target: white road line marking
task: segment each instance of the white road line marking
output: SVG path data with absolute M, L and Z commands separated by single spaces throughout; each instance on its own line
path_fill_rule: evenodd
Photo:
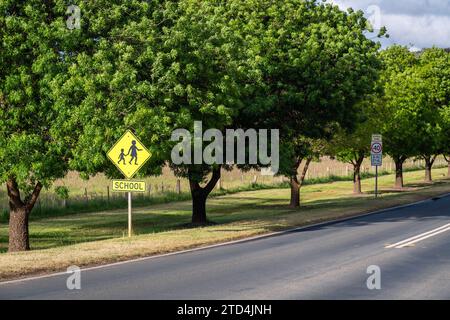
M 401 241 L 387 246 L 385 247 L 386 249 L 393 248 L 402 248 L 413 244 L 439 234 L 450 230 L 450 223 L 435 229 L 429 231 Z
M 395 248 L 402 248 L 408 246 L 409 246 L 418 242 L 424 240 L 428 238 L 433 237 L 439 234 L 450 230 L 450 227 L 444 229 L 429 235 L 415 240 L 402 245 Z
M 450 226 L 450 224 L 447 224 L 445 225 L 432 230 L 415 236 L 390 245 L 386 246 L 386 248 L 392 248 L 403 244 L 430 234 L 446 228 Z

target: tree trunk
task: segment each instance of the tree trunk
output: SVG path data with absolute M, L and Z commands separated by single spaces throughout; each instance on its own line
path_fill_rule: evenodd
M 299 207 L 300 205 L 300 184 L 297 178 L 297 175 L 294 175 L 290 177 L 290 186 L 291 192 L 290 203 L 290 207 L 295 208 Z
M 436 158 L 436 156 L 432 157 L 433 156 L 424 156 L 425 164 L 425 177 L 424 182 L 429 183 L 433 182 L 432 181 L 432 167 Z
M 353 176 L 353 193 L 356 194 L 360 194 L 362 193 L 361 184 L 361 176 L 360 174 L 362 162 L 364 161 L 364 153 L 360 154 L 359 154 L 352 164 L 353 164 L 354 171 Z
M 201 192 L 198 192 L 192 193 L 192 209 L 193 207 L 192 216 L 192 223 L 197 224 L 203 224 L 207 223 L 206 210 L 206 203 L 207 195 L 204 194 L 206 193 L 199 191 Z
M 308 157 L 299 180 L 297 176 L 297 174 L 291 176 L 290 178 L 291 194 L 290 203 L 290 207 L 295 208 L 300 207 L 300 191 L 304 181 L 310 164 L 312 160 L 312 157 Z M 293 168 L 294 168 L 295 172 L 297 172 L 300 165 L 302 161 L 302 159 L 298 159 Z
M 9 224 L 9 244 L 8 251 L 10 252 L 25 251 L 30 249 L 29 240 L 29 230 L 28 225 L 30 213 L 34 206 L 42 188 L 41 183 L 37 183 L 31 195 L 24 201 L 21 200 L 19 188 L 14 178 L 10 178 L 7 182 L 7 188 L 9 200 L 10 213 Z
M 30 250 L 29 239 L 28 221 L 30 212 L 25 206 L 13 209 L 10 210 L 9 229 L 9 252 L 13 252 Z
M 450 178 L 450 155 L 446 156 L 445 154 L 444 157 L 445 161 L 447 161 L 447 178 Z
M 354 164 L 353 184 L 353 193 L 356 194 L 360 194 L 362 193 L 361 184 L 361 178 L 360 173 L 361 165 L 359 164 Z
M 403 157 L 399 157 L 399 158 L 394 159 L 395 163 L 395 188 L 398 189 L 403 189 L 404 184 L 403 179 L 403 165 L 404 161 L 405 161 Z
M 448 165 L 448 170 L 447 177 L 450 178 L 450 154 L 448 157 L 444 155 L 444 158 Z
M 221 167 L 213 169 L 212 176 L 210 180 L 205 187 L 201 187 L 199 183 L 193 179 L 191 175 L 189 175 L 189 180 L 192 199 L 192 223 L 202 225 L 208 222 L 206 214 L 206 201 L 208 196 L 214 188 L 220 178 L 221 174 Z

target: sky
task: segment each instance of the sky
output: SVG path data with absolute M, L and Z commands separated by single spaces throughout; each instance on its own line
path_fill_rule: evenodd
M 434 46 L 446 48 L 450 48 L 450 0 L 329 0 L 344 9 L 351 7 L 357 10 L 360 9 L 364 11 L 367 18 L 376 26 L 386 26 L 390 37 L 381 41 L 384 47 L 394 44 L 399 44 L 409 46 L 413 50 L 417 50 Z

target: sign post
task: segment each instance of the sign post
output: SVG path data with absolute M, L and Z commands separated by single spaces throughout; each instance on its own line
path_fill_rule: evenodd
M 128 237 L 131 237 L 132 233 L 132 193 L 130 192 L 128 192 Z
M 382 166 L 382 152 L 383 148 L 382 141 L 382 135 L 378 134 L 374 134 L 372 135 L 371 148 L 371 165 L 376 167 L 375 168 L 375 198 L 379 197 L 378 196 L 378 166 Z
M 115 143 L 115 144 L 107 153 L 108 157 L 121 172 L 127 180 L 113 180 L 113 192 L 128 192 L 128 237 L 132 237 L 132 192 L 145 192 L 146 188 L 145 182 L 141 181 L 134 181 L 130 179 L 138 172 L 151 156 L 151 154 L 135 135 L 129 130 Z

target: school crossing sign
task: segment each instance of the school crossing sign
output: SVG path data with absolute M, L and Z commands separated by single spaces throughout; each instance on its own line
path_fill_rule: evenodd
M 132 237 L 132 192 L 145 192 L 146 186 L 144 181 L 134 181 L 130 180 L 141 168 L 151 156 L 151 154 L 148 150 L 132 132 L 128 129 L 123 135 L 108 152 L 107 156 L 123 174 L 127 180 L 113 180 L 113 191 L 118 192 L 128 192 L 128 236 Z
M 148 160 L 151 156 L 151 154 L 148 150 L 132 132 L 129 130 L 124 133 L 124 134 L 107 153 L 108 158 L 112 161 L 117 168 L 122 172 L 126 179 L 131 179 L 142 167 Z

